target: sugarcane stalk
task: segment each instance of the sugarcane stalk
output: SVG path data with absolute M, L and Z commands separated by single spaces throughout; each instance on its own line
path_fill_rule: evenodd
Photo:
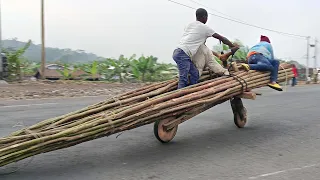
M 91 139 L 105 136 L 142 125 L 149 123 L 154 122 L 154 118 L 165 114 L 176 113 L 186 108 L 193 108 L 198 107 L 197 111 L 192 111 L 193 115 L 201 112 L 201 107 L 205 107 L 216 103 L 221 102 L 232 95 L 233 96 L 242 92 L 242 85 L 232 79 L 230 82 L 220 82 L 221 88 L 208 88 L 205 83 L 190 87 L 190 89 L 201 89 L 199 94 L 205 92 L 207 96 L 198 96 L 193 91 L 184 91 L 185 94 L 181 94 L 181 90 L 177 92 L 168 93 L 180 101 L 184 105 L 177 104 L 168 99 L 163 98 L 164 96 L 159 97 L 155 95 L 154 99 L 145 100 L 145 103 L 151 100 L 151 102 L 156 102 L 154 107 L 150 108 L 147 106 L 143 106 L 140 102 L 138 106 L 132 105 L 136 111 L 129 111 L 128 109 L 120 108 L 124 111 L 117 111 L 116 116 L 111 118 L 109 117 L 98 120 L 93 118 L 88 121 L 71 128 L 68 127 L 79 122 L 76 117 L 72 123 L 67 121 L 59 124 L 59 132 L 42 138 L 31 140 L 8 147 L 0 149 L 0 155 L 1 157 L 0 166 L 6 163 L 18 160 L 21 158 L 25 158 L 29 155 L 34 153 L 35 151 L 41 153 L 41 148 L 47 151 L 52 151 L 42 147 L 50 147 L 56 144 L 57 148 L 61 148 L 63 143 L 64 147 L 69 147 L 65 145 L 70 145 L 80 143 Z M 264 86 L 269 82 L 269 75 L 258 74 L 245 75 L 238 75 L 248 82 L 247 83 L 249 88 Z M 290 76 L 289 70 L 279 71 L 279 81 L 284 80 Z M 101 118 L 101 113 L 105 110 L 102 110 L 94 117 Z M 192 116 L 184 116 L 183 120 L 187 118 Z M 213 94 L 207 89 L 214 90 Z M 180 93 L 182 97 L 176 96 Z M 166 89 L 173 89 L 173 86 Z M 188 100 L 183 100 L 184 96 Z M 162 99 L 166 101 L 158 101 Z M 134 112 L 139 112 L 137 113 L 131 114 Z M 56 130 L 58 128 L 52 128 Z M 68 128 L 65 130 L 61 129 Z

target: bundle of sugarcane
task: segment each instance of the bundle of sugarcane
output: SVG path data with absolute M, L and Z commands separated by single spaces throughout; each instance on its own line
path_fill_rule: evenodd
M 232 72 L 232 76 L 224 76 L 215 78 L 206 71 L 201 78 L 201 83 L 178 90 L 177 91 L 177 79 L 146 86 L 141 88 L 93 105 L 77 111 L 58 117 L 46 120 L 32 126 L 13 133 L 9 136 L 0 139 L 0 167 L 38 154 L 72 146 L 77 144 L 138 127 L 155 122 L 157 120 L 165 120 L 169 119 L 173 122 L 169 125 L 172 128 L 181 122 L 191 118 L 204 111 L 218 104 L 226 101 L 233 97 L 241 94 L 245 91 L 265 86 L 270 82 L 270 72 L 242 71 L 237 72 Z M 282 64 L 278 74 L 278 81 L 282 82 L 286 81 L 293 76 L 290 65 Z

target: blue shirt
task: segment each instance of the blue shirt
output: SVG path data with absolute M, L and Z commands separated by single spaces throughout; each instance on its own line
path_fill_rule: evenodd
M 261 53 L 264 56 L 269 59 L 274 59 L 274 55 L 272 45 L 270 43 L 262 41 L 263 42 L 260 42 L 254 46 L 250 48 L 248 54 L 251 54 L 253 52 Z

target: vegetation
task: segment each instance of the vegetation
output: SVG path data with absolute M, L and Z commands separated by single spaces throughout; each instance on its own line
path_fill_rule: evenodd
M 134 56 L 131 56 L 129 59 L 124 57 L 122 54 L 118 59 L 107 58 L 104 62 L 105 63 L 108 70 L 104 74 L 106 79 L 114 80 L 118 79 L 121 83 L 127 80 L 131 79 L 130 66 L 130 62 L 134 60 Z
M 28 64 L 28 63 L 22 56 L 29 47 L 31 43 L 30 39 L 23 47 L 17 50 L 12 49 L 8 48 L 6 49 L 2 49 L 2 53 L 3 51 L 6 55 L 8 63 L 9 75 L 8 73 L 9 77 L 7 77 L 11 80 L 21 80 L 23 75 L 22 69 L 26 69 L 25 68 Z
M 68 64 L 64 63 L 63 65 L 63 69 L 62 70 L 58 69 L 57 70 L 63 77 L 64 80 L 71 79 L 72 78 L 71 74 L 72 76 L 72 71 L 71 73 L 69 69 L 70 67 Z
M 157 58 L 152 56 L 148 57 L 141 56 L 141 57 L 132 61 L 131 64 L 132 70 L 134 77 L 143 82 L 148 81 L 154 81 L 165 80 L 173 78 L 177 73 L 175 70 L 175 66 L 170 64 L 161 63 L 157 63 Z M 174 70 L 172 71 L 169 70 Z
M 121 83 L 128 82 L 150 82 L 163 81 L 174 78 L 178 73 L 176 65 L 163 63 L 159 63 L 157 58 L 153 56 L 143 56 L 137 57 L 135 54 L 130 57 L 126 57 L 122 55 L 117 59 L 109 58 L 103 58 L 92 54 L 88 54 L 81 50 L 73 51 L 69 49 L 64 49 L 46 48 L 46 59 L 48 63 L 54 63 L 64 67 L 58 71 L 61 75 L 63 79 L 73 79 L 72 73 L 79 71 L 87 73 L 79 78 L 89 80 L 117 81 Z M 37 72 L 40 66 L 40 62 L 35 56 L 30 54 L 36 54 L 40 56 L 40 46 L 33 44 L 31 40 L 26 43 L 14 40 L 3 40 L 4 47 L 3 51 L 7 57 L 9 65 L 9 75 L 8 80 L 22 80 L 23 76 L 34 76 Z M 238 62 L 245 61 L 249 48 L 250 47 L 244 45 L 241 41 L 237 39 L 233 42 L 238 44 L 241 48 L 231 57 L 227 61 L 236 61 Z M 228 50 L 228 46 L 223 44 L 212 47 L 214 51 L 219 52 Z M 294 63 L 299 69 L 301 66 L 297 61 L 289 61 L 290 63 Z M 223 63 L 219 59 L 215 58 L 219 63 Z
M 249 47 L 244 45 L 240 40 L 236 39 L 233 43 L 234 43 L 238 44 L 240 48 L 237 51 L 234 55 L 233 57 L 229 57 L 228 62 L 232 61 L 242 62 L 246 61 L 246 57 L 248 52 L 249 52 Z M 215 45 L 213 48 L 214 51 L 219 52 L 224 52 L 224 53 L 230 48 L 227 45 L 223 44 L 219 45 Z M 221 65 L 222 63 L 219 59 L 215 57 L 216 61 L 217 60 Z
M 59 61 L 54 62 L 63 68 L 55 70 L 60 73 L 63 79 L 67 80 L 73 78 L 72 74 L 78 70 L 82 70 L 83 72 L 87 73 L 86 77 L 91 77 L 86 79 L 98 80 L 97 79 L 109 81 L 130 82 L 149 82 L 162 81 L 166 80 L 171 79 L 177 74 L 177 69 L 173 64 L 158 63 L 156 57 L 150 56 L 146 57 L 142 56 L 137 59 L 135 54 L 129 58 L 127 58 L 122 55 L 117 59 L 110 58 L 102 59 L 87 63 L 67 63 Z M 15 80 L 22 80 L 22 76 L 34 76 L 40 68 L 40 63 L 28 61 L 23 55 L 31 44 L 31 40 L 25 46 L 18 49 L 10 48 L 3 49 L 3 51 L 6 55 L 8 60 L 9 66 L 9 75 L 8 80 L 12 81 Z

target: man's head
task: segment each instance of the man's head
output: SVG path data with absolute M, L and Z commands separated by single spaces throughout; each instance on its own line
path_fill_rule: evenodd
M 202 8 L 198 8 L 200 9 L 197 9 L 196 14 L 197 21 L 199 21 L 205 24 L 206 24 L 208 16 L 208 14 L 206 10 Z
M 268 37 L 266 36 L 261 35 L 260 40 L 260 42 L 264 41 L 265 42 L 271 43 Z

